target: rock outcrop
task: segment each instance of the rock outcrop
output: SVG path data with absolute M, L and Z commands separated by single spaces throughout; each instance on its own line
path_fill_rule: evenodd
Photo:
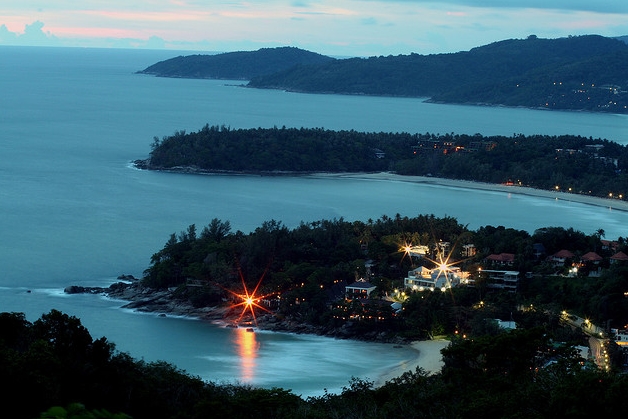
M 358 332 L 351 321 L 347 322 L 341 326 L 334 328 L 309 324 L 290 318 L 284 318 L 270 313 L 266 313 L 253 318 L 249 315 L 242 316 L 241 311 L 235 310 L 227 305 L 195 307 L 189 300 L 180 297 L 171 289 L 155 289 L 144 286 L 140 281 L 131 276 L 119 276 L 120 281 L 112 284 L 108 287 L 87 287 L 74 285 L 66 287 L 64 291 L 69 294 L 87 293 L 104 295 L 111 298 L 127 302 L 121 307 L 147 313 L 153 313 L 163 316 L 182 316 L 223 323 L 234 327 L 237 323 L 244 324 L 271 331 L 300 334 L 312 334 L 333 337 L 341 339 L 353 339 L 366 341 L 389 342 L 401 344 L 406 342 L 401 338 L 392 334 L 380 331 Z

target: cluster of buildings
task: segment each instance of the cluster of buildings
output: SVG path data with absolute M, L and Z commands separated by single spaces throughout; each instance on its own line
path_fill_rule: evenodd
M 403 249 L 411 258 L 424 259 L 433 262 L 434 267 L 419 266 L 407 272 L 407 276 L 403 280 L 403 290 L 398 296 L 405 295 L 406 292 L 421 292 L 440 291 L 445 292 L 449 289 L 460 286 L 476 286 L 480 280 L 486 287 L 516 293 L 521 276 L 530 277 L 531 273 L 523 273 L 513 269 L 516 264 L 517 255 L 509 253 L 490 254 L 483 259 L 483 266 L 491 269 L 479 269 L 472 275 L 449 263 L 438 263 L 428 258 L 429 250 L 426 246 L 407 246 Z M 619 263 L 628 264 L 628 255 L 619 249 L 619 242 L 602 240 L 602 247 L 598 249 L 603 256 L 594 251 L 583 253 L 563 249 L 547 256 L 542 245 L 535 245 L 533 255 L 538 262 L 568 277 L 578 275 L 599 276 L 604 268 Z M 359 302 L 360 309 L 353 311 L 345 309 L 346 313 L 339 314 L 337 318 L 350 319 L 372 319 L 382 322 L 403 312 L 402 299 L 372 299 L 368 297 L 378 288 L 366 279 L 360 279 L 355 282 L 345 286 L 345 296 L 347 300 Z M 605 347 L 606 339 L 602 330 L 586 320 L 564 314 L 567 318 L 574 319 L 572 323 L 590 335 L 589 346 L 577 346 L 581 358 L 594 361 L 598 366 L 609 369 L 608 356 Z M 628 329 L 610 329 L 614 340 L 628 355 Z M 511 320 L 494 319 L 498 327 L 505 329 L 513 329 L 517 327 L 511 316 Z M 474 245 L 467 245 L 462 250 L 463 257 L 473 257 L 476 253 Z M 440 243 L 435 249 L 440 256 L 446 253 L 448 243 Z M 367 267 L 368 278 L 372 277 Z M 557 362 L 551 358 L 548 363 Z M 443 257 L 437 257 L 441 262 Z
M 480 281 L 490 288 L 516 292 L 519 281 L 522 275 L 530 277 L 532 273 L 522 273 L 514 269 L 516 255 L 511 253 L 489 254 L 484 260 L 484 266 L 491 269 L 480 269 L 472 276 L 469 272 L 463 271 L 459 268 L 446 263 L 430 268 L 423 266 L 419 266 L 409 271 L 403 281 L 403 289 L 412 292 L 432 291 L 439 290 L 443 291 L 458 286 L 475 286 L 476 282 Z M 617 250 L 618 243 L 602 239 L 602 250 L 608 255 L 610 251 L 612 256 L 604 257 L 593 251 L 582 254 L 577 254 L 569 250 L 564 249 L 550 255 L 546 255 L 543 246 L 537 243 L 534 248 L 534 256 L 537 261 L 555 269 L 558 274 L 570 276 L 584 275 L 594 277 L 599 276 L 604 266 L 617 263 L 628 263 L 628 254 Z M 376 290 L 376 286 L 364 279 L 359 280 L 345 287 L 346 299 L 367 298 Z M 429 251 L 427 246 L 408 246 L 405 250 L 410 257 L 423 258 Z M 471 245 L 465 245 L 462 251 L 463 257 L 470 257 L 476 254 L 475 247 Z
M 412 146 L 412 153 L 414 154 L 437 153 L 448 154 L 460 152 L 471 152 L 481 150 L 489 151 L 495 148 L 498 144 L 494 141 L 471 141 L 467 147 L 457 145 L 454 141 L 448 140 L 426 140 L 419 140 L 416 145 Z

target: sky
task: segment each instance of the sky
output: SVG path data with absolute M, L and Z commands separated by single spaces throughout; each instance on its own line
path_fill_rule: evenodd
M 2 0 L 0 4 L 0 45 L 64 46 L 77 47 L 140 48 L 217 52 L 252 50 L 266 47 L 293 46 L 332 56 L 372 56 L 416 53 L 425 54 L 458 52 L 505 39 L 521 39 L 531 35 L 548 38 L 595 34 L 612 37 L 628 35 L 628 0 L 456 0 L 434 1 L 410 0 L 279 0 L 257 1 L 167 0 Z

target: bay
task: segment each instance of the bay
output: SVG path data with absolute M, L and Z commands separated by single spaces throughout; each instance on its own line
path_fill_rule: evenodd
M 226 380 L 241 377 L 241 356 L 230 332 L 202 322 L 129 313 L 119 308 L 122 303 L 90 296 L 65 296 L 61 291 L 66 285 L 101 285 L 112 281 L 119 273 L 141 276 L 153 253 L 161 248 L 171 233 L 181 231 L 194 222 L 200 229 L 214 217 L 230 221 L 233 228 L 248 232 L 272 218 L 294 228 L 299 222 L 342 217 L 351 221 L 397 215 L 410 216 L 428 213 L 453 216 L 473 228 L 489 224 L 529 230 L 545 226 L 566 226 L 590 233 L 602 227 L 608 238 L 626 237 L 626 214 L 614 209 L 514 194 L 396 181 L 332 178 L 186 175 L 137 171 L 128 162 L 147 155 L 153 138 L 171 134 L 176 130 L 198 130 L 206 123 L 242 128 L 282 126 L 396 132 L 511 134 L 574 134 L 628 143 L 627 116 L 617 115 L 427 104 L 422 99 L 303 94 L 243 88 L 240 81 L 166 79 L 133 74 L 154 62 L 180 54 L 167 51 L 0 47 L 0 237 L 0 311 L 22 311 L 32 321 L 53 307 L 79 317 L 95 336 L 105 335 L 131 355 L 149 360 L 164 359 L 208 380 Z M 413 356 L 411 351 L 387 349 L 383 358 L 371 344 L 278 334 L 255 334 L 260 342 L 251 383 L 268 386 L 287 386 L 302 394 L 315 394 L 325 387 L 339 389 L 353 375 L 367 376 Z M 275 354 L 295 354 L 290 363 L 278 364 Z M 298 371 L 318 371 L 318 375 L 304 380 Z

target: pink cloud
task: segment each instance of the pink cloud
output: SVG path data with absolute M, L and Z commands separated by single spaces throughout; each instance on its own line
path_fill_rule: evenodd
M 50 31 L 58 36 L 73 38 L 81 37 L 94 38 L 132 38 L 145 36 L 144 32 L 142 31 L 118 28 L 100 27 L 69 27 L 62 26 L 58 27 L 51 27 Z
M 183 12 L 142 12 L 120 11 L 100 11 L 84 11 L 80 14 L 88 15 L 101 18 L 102 17 L 114 20 L 143 22 L 145 21 L 152 22 L 170 22 L 193 21 L 203 20 L 210 13 L 197 11 Z
M 608 22 L 599 20 L 591 19 L 584 19 L 580 20 L 569 21 L 558 25 L 566 29 L 577 30 L 581 30 L 597 28 L 603 28 L 608 26 Z

